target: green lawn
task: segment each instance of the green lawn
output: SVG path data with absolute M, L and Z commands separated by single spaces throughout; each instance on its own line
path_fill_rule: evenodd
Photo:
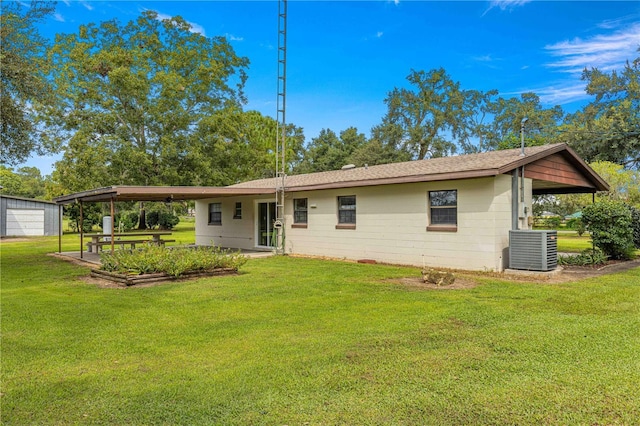
M 558 234 L 558 252 L 569 252 L 578 253 L 583 251 L 583 250 L 592 248 L 592 244 L 589 234 L 584 234 L 583 236 L 579 236 L 576 232 L 565 231 Z
M 250 260 L 239 275 L 195 280 L 143 288 L 107 289 L 82 281 L 88 270 L 45 255 L 57 249 L 57 238 L 38 238 L 27 242 L 3 241 L 1 247 L 2 425 L 136 424 L 193 425 L 205 424 L 236 425 L 487 424 L 583 424 L 588 425 L 637 424 L 640 414 L 640 268 L 615 275 L 566 284 L 512 283 L 484 277 L 476 288 L 464 290 L 424 291 L 399 286 L 393 279 L 418 275 L 418 269 L 283 257 Z M 63 250 L 74 250 L 78 236 L 65 236 Z

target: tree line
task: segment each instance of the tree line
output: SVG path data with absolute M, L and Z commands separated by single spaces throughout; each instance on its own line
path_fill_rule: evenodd
M 0 104 L 3 181 L 21 174 L 37 180 L 34 170 L 13 171 L 9 166 L 21 163 L 33 153 L 63 153 L 51 176 L 40 178 L 46 188 L 43 198 L 109 185 L 227 185 L 246 180 L 274 176 L 276 120 L 258 112 L 244 110 L 247 101 L 244 90 L 250 58 L 238 56 L 224 37 L 206 37 L 190 31 L 190 25 L 179 16 L 161 20 L 155 12 L 145 11 L 136 19 L 123 24 L 117 20 L 81 25 L 75 33 L 57 35 L 53 43 L 40 36 L 35 27 L 55 11 L 55 2 L 33 1 L 27 9 L 17 2 L 3 2 L 0 31 Z M 619 71 L 603 72 L 597 69 L 585 69 L 582 77 L 592 101 L 576 113 L 566 114 L 559 105 L 546 109 L 534 92 L 504 99 L 497 90 L 483 91 L 463 89 L 443 68 L 409 71 L 406 87 L 392 89 L 384 100 L 387 111 L 368 136 L 354 127 L 337 132 L 328 128 L 306 142 L 302 127 L 287 124 L 287 172 L 291 174 L 339 169 L 344 164 L 370 165 L 518 147 L 520 143 L 519 133 L 522 119 L 527 116 L 526 145 L 566 142 L 588 161 L 608 161 L 636 171 L 640 163 L 640 58 L 636 58 Z

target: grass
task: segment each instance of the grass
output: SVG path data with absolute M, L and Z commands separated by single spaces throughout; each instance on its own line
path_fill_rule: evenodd
M 558 234 L 558 252 L 567 252 L 578 253 L 583 251 L 583 250 L 592 248 L 592 244 L 589 234 L 584 234 L 583 236 L 579 236 L 576 232 L 564 232 Z
M 466 290 L 416 291 L 393 282 L 395 278 L 418 275 L 418 269 L 284 257 L 250 260 L 238 276 L 211 278 L 127 290 L 102 288 L 82 281 L 88 270 L 44 255 L 57 249 L 57 239 L 39 238 L 27 242 L 3 241 L 1 249 L 2 293 L 2 425 L 123 424 L 222 424 L 226 425 L 319 424 L 635 424 L 640 416 L 640 268 L 619 274 L 567 284 L 514 283 L 480 277 L 481 286 Z M 73 250 L 78 236 L 65 236 L 63 250 Z

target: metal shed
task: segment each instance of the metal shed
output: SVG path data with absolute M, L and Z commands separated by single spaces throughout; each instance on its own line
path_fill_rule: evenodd
M 45 201 L 5 195 L 0 195 L 0 236 L 50 236 L 59 235 L 61 227 L 61 218 L 62 214 L 61 209 L 56 203 Z

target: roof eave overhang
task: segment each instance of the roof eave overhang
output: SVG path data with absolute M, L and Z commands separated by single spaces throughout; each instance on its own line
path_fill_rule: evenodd
M 451 173 L 447 173 L 424 175 L 418 175 L 398 177 L 348 181 L 309 185 L 304 185 L 287 187 L 285 191 L 292 192 L 298 192 L 318 190 L 336 189 L 356 187 L 376 186 L 398 184 L 440 181 L 466 179 L 495 176 L 499 173 L 497 169 L 487 169 L 483 170 L 476 170 Z
M 93 202 L 120 201 L 162 201 L 185 200 L 193 200 L 219 197 L 224 196 L 257 195 L 274 194 L 276 189 L 266 188 L 241 188 L 219 187 L 189 187 L 165 186 L 161 187 L 129 186 L 113 186 L 75 193 L 55 198 L 54 201 L 58 204 L 67 204 L 75 202 Z

